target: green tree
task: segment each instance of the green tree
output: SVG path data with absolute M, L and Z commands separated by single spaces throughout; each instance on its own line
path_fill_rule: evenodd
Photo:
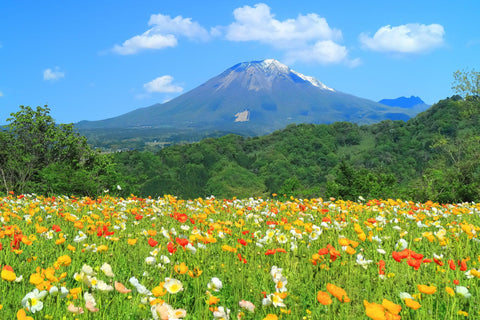
M 455 92 L 463 97 L 474 96 L 480 96 L 480 72 L 473 70 L 461 70 L 463 71 L 458 70 L 453 74 L 454 80 L 452 84 L 452 88 Z
M 0 153 L 2 157 L 0 161 L 0 171 L 5 191 L 14 191 L 18 193 L 32 192 L 43 193 L 47 192 L 56 193 L 73 193 L 80 194 L 84 193 L 93 194 L 98 192 L 102 189 L 110 187 L 104 175 L 108 173 L 112 179 L 114 173 L 112 162 L 96 153 L 88 146 L 86 138 L 77 133 L 72 124 L 56 124 L 54 120 L 50 115 L 50 109 L 46 106 L 34 109 L 20 105 L 20 111 L 12 113 L 5 130 L 2 133 L 0 141 Z

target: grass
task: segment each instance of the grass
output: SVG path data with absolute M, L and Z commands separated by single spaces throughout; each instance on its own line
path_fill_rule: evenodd
M 224 319 L 229 312 L 230 319 L 292 319 L 457 319 L 478 317 L 480 248 L 477 233 L 480 229 L 480 204 L 458 204 L 416 203 L 391 199 L 352 202 L 316 199 L 293 199 L 283 202 L 274 199 L 207 199 L 179 200 L 172 196 L 154 199 L 102 197 L 98 199 L 10 194 L 0 199 L 1 226 L 0 233 L 0 260 L 2 272 L 0 291 L 4 293 L 0 300 L 0 319 L 161 319 L 161 313 L 169 307 L 171 319 L 175 310 L 185 319 Z M 402 291 L 407 293 L 422 306 L 414 311 L 401 296 Z M 317 298 L 319 291 L 325 292 L 332 302 L 324 306 Z M 239 304 L 243 299 L 255 305 L 253 313 Z M 422 293 L 419 284 L 434 288 L 434 294 Z M 170 287 L 169 279 L 179 280 L 182 287 Z M 212 278 L 218 278 L 222 288 L 212 288 Z M 389 309 L 387 300 L 402 310 L 395 312 Z M 124 285 L 129 292 L 115 289 L 116 282 Z M 35 289 L 45 294 L 29 300 Z M 331 284 L 344 291 L 344 298 L 335 291 Z M 111 267 L 112 274 L 102 271 L 106 264 Z M 82 313 L 71 312 L 73 306 L 82 308 Z

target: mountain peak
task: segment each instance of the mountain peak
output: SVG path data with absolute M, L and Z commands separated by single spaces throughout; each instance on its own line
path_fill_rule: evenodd
M 243 73 L 247 74 L 250 80 L 252 80 L 249 87 L 253 90 L 258 90 L 259 88 L 258 83 L 262 83 L 261 87 L 271 87 L 273 81 L 277 80 L 280 78 L 287 79 L 294 82 L 303 82 L 324 90 L 335 91 L 335 90 L 327 86 L 315 78 L 310 76 L 307 76 L 291 69 L 286 65 L 274 59 L 265 59 L 265 60 L 242 62 L 225 71 L 233 76 L 234 74 Z M 258 81 L 261 77 L 263 81 Z

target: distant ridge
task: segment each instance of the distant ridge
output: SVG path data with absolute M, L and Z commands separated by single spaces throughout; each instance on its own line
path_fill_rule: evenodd
M 80 130 L 161 128 L 163 130 L 191 130 L 204 132 L 221 130 L 241 134 L 247 132 L 251 135 L 263 135 L 282 128 L 292 123 L 331 123 L 339 121 L 346 121 L 361 124 L 368 124 L 387 119 L 408 119 L 417 114 L 419 110 L 387 105 L 338 91 L 309 76 L 304 75 L 273 59 L 245 62 L 237 64 L 199 86 L 167 102 L 138 109 L 117 117 L 98 121 L 83 121 L 75 124 Z
M 413 108 L 420 105 L 425 107 L 426 110 L 429 106 L 422 99 L 416 96 L 412 96 L 408 98 L 406 97 L 401 97 L 394 99 L 383 99 L 378 102 L 393 107 L 409 108 Z

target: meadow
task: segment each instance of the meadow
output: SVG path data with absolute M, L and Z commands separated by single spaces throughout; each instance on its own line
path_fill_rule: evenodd
M 462 319 L 479 317 L 480 246 L 478 236 L 480 229 L 480 204 L 470 203 L 453 204 L 419 203 L 397 199 L 345 201 L 332 199 L 280 199 L 275 196 L 268 198 L 230 199 L 202 198 L 183 201 L 172 196 L 157 198 L 117 197 L 106 195 L 100 198 L 46 197 L 29 194 L 22 195 L 10 194 L 0 198 L 0 270 L 0 319 Z

